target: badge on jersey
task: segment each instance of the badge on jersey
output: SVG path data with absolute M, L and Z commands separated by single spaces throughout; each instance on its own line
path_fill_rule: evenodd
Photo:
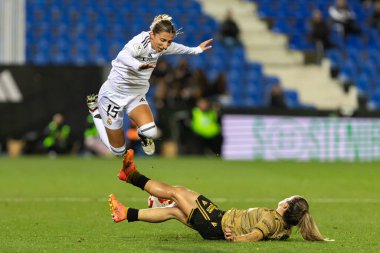
M 108 117 L 106 122 L 107 122 L 108 125 L 111 125 L 112 123 L 112 121 L 110 117 Z
M 143 48 L 141 44 L 137 43 L 133 45 L 133 47 L 136 53 L 139 54 L 140 54 L 140 53 L 142 49 Z

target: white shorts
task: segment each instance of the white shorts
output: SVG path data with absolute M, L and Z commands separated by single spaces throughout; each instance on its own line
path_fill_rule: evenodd
M 108 128 L 113 130 L 122 128 L 124 116 L 124 111 L 128 114 L 135 108 L 140 105 L 144 104 L 148 104 L 145 95 L 133 95 L 129 96 L 118 94 L 107 89 L 106 85 L 103 85 L 100 90 L 98 96 L 98 109 L 100 114 L 103 121 L 104 126 Z

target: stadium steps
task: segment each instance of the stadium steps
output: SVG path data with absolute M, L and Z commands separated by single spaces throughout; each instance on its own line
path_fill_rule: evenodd
M 266 24 L 260 21 L 254 14 L 256 10 L 254 5 L 248 2 L 236 0 L 203 0 L 199 1 L 203 6 L 205 12 L 219 21 L 221 21 L 225 18 L 227 10 L 229 9 L 233 10 L 233 16 L 241 30 L 241 39 L 245 47 L 248 58 L 253 59 L 262 63 L 265 65 L 280 65 L 284 64 L 291 65 L 299 65 L 303 63 L 303 57 L 301 53 L 297 52 L 289 52 L 286 48 L 287 40 L 286 36 L 279 34 L 274 34 L 268 31 Z
M 265 74 L 278 76 L 282 84 L 285 89 L 295 89 L 299 94 L 300 102 L 313 105 L 319 109 L 328 109 L 333 110 L 341 108 L 352 110 L 357 108 L 356 89 L 351 89 L 348 94 L 344 93 L 340 86 L 336 81 L 329 77 L 329 67 L 327 61 L 321 66 L 303 65 L 303 53 L 287 50 L 287 39 L 284 35 L 272 33 L 267 27 L 267 25 L 256 16 L 256 5 L 250 2 L 239 0 L 199 0 L 203 7 L 203 11 L 217 20 L 222 21 L 225 17 L 227 9 L 232 9 L 234 18 L 241 29 L 241 38 L 246 50 L 248 59 L 254 61 L 262 63 L 264 67 Z
M 300 102 L 314 105 L 319 109 L 331 110 L 340 108 L 345 110 L 350 111 L 357 107 L 357 89 L 350 89 L 349 93 L 344 93 L 340 84 L 329 77 L 329 62 L 324 60 L 322 66 L 312 65 L 306 65 L 298 68 L 290 67 L 266 67 L 266 72 L 280 77 L 285 88 L 295 90 L 298 92 L 300 98 Z

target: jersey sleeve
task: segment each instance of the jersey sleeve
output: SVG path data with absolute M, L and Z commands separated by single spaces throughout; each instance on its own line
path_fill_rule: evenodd
M 178 43 L 172 42 L 172 44 L 162 53 L 165 54 L 199 54 L 203 52 L 203 51 L 199 46 L 197 47 L 188 47 Z
M 141 36 L 136 36 L 126 44 L 122 50 L 119 53 L 117 59 L 123 64 L 136 70 L 138 70 L 141 64 L 141 62 L 135 58 L 139 56 L 140 56 L 144 49 L 145 49 L 141 41 Z
M 266 214 L 253 228 L 254 231 L 255 229 L 261 231 L 263 235 L 263 238 L 265 238 L 274 233 L 276 228 L 276 225 L 274 220 L 271 216 L 267 215 Z

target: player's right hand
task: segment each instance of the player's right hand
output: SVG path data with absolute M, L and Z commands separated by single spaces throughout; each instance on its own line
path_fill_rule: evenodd
M 226 227 L 224 231 L 224 236 L 227 241 L 234 241 L 234 236 L 231 229 L 228 227 Z
M 139 70 L 142 70 L 151 68 L 155 68 L 156 66 L 156 65 L 151 63 L 148 63 L 140 65 Z

